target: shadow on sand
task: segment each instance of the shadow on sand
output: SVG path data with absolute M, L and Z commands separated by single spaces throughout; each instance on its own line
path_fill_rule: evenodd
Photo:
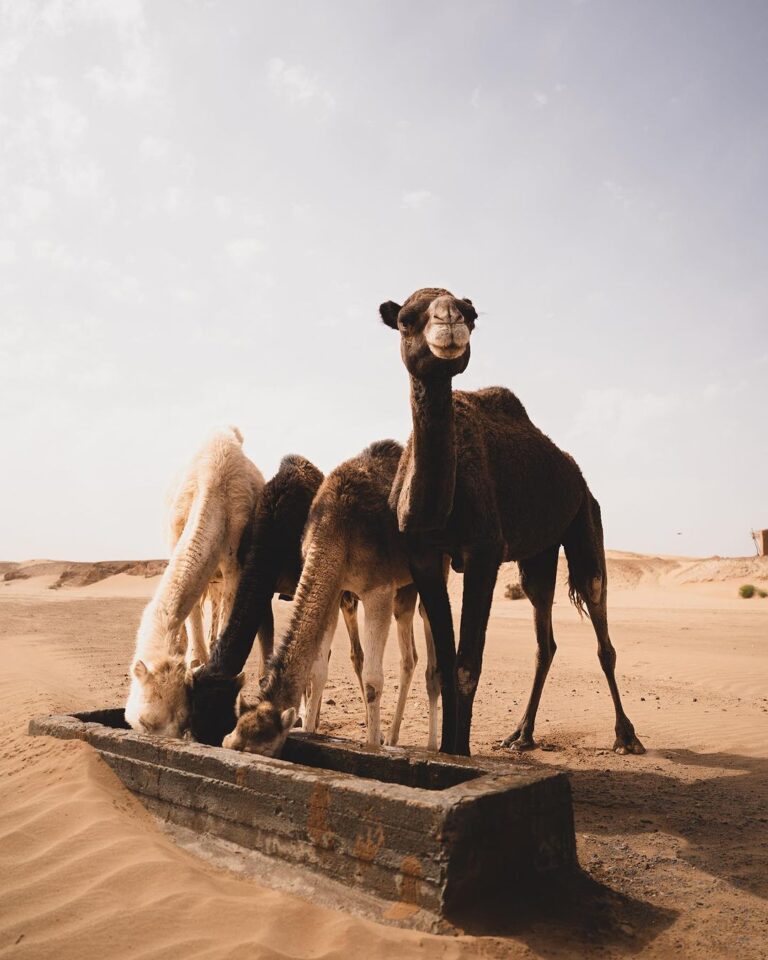
M 698 754 L 685 749 L 658 749 L 624 769 L 574 769 L 565 764 L 540 763 L 535 754 L 525 754 L 524 764 L 534 767 L 567 770 L 572 784 L 577 831 L 598 836 L 662 833 L 682 838 L 677 858 L 752 895 L 768 898 L 768 760 L 725 753 Z M 619 949 L 628 953 L 639 953 L 674 922 L 680 911 L 661 907 L 614 891 L 580 870 L 570 881 L 555 888 L 533 891 L 528 898 L 510 903 L 503 892 L 479 914 L 462 919 L 462 925 L 469 934 L 515 937 L 543 957 L 558 956 L 565 950 Z M 685 778 L 642 767 L 657 757 L 688 768 Z
M 512 901 L 501 890 L 494 901 L 484 906 L 482 911 L 459 919 L 459 924 L 466 933 L 475 936 L 510 937 L 526 945 L 540 957 L 587 956 L 610 949 L 630 953 L 640 952 L 674 922 L 679 913 L 623 895 L 596 881 L 583 871 L 577 870 L 569 880 L 531 891 L 529 895 Z
M 700 770 L 695 779 L 684 779 L 642 769 L 641 763 L 625 771 L 590 769 L 570 770 L 578 830 L 594 834 L 648 833 L 650 826 L 685 840 L 678 853 L 678 858 L 753 895 L 768 898 L 768 760 L 724 753 L 699 754 L 685 749 L 662 749 L 653 752 L 675 764 Z M 719 773 L 708 776 L 710 769 Z

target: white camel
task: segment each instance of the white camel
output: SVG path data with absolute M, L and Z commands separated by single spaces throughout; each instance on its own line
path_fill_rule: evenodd
M 133 730 L 173 737 L 181 736 L 188 724 L 187 686 L 191 681 L 190 671 L 196 661 L 205 662 L 209 654 L 203 631 L 202 603 L 209 592 L 214 612 L 211 632 L 227 622 L 240 577 L 238 547 L 244 530 L 264 487 L 263 475 L 242 451 L 243 436 L 235 426 L 216 431 L 198 453 L 173 496 L 170 517 L 172 552 L 169 562 L 153 597 L 142 614 L 131 669 L 131 683 L 124 716 Z

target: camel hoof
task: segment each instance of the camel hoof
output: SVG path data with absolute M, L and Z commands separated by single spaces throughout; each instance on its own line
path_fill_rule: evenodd
M 501 742 L 500 747 L 520 752 L 533 749 L 537 746 L 531 735 L 523 735 L 520 730 L 516 730 Z
M 641 755 L 646 752 L 645 748 L 635 735 L 630 738 L 626 739 L 617 738 L 613 748 L 614 752 L 620 755 L 626 755 L 630 754 L 637 755 Z

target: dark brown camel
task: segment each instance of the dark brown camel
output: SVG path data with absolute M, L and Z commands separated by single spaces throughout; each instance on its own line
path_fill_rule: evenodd
M 244 680 L 242 672 L 258 632 L 263 664 L 272 653 L 274 629 L 272 599 L 275 592 L 289 600 L 295 592 L 302 570 L 301 540 L 311 504 L 324 478 L 320 470 L 304 457 L 290 454 L 283 459 L 276 475 L 266 484 L 251 521 L 243 535 L 239 550 L 243 572 L 227 625 L 212 647 L 208 662 L 194 672 L 189 693 L 191 733 L 196 740 L 218 746 L 236 724 L 235 703 Z M 357 626 L 357 598 L 346 594 L 342 599 L 342 607 L 352 646 L 351 657 L 359 677 L 363 658 Z
M 470 338 L 477 316 L 472 303 L 440 288 L 419 289 L 401 305 L 390 301 L 379 307 L 384 323 L 401 333 L 401 356 L 409 374 L 413 430 L 398 469 L 389 502 L 407 539 L 412 573 L 432 627 L 440 676 L 443 710 L 441 751 L 468 755 L 473 702 L 481 671 L 486 629 L 499 565 L 506 560 L 518 560 L 523 588 L 534 606 L 538 649 L 533 690 L 520 724 L 502 743 L 520 749 L 534 747 L 533 730 L 540 696 L 556 649 L 551 618 L 559 548 L 563 544 L 569 568 L 569 593 L 576 606 L 589 612 L 598 641 L 598 655 L 612 695 L 616 717 L 616 752 L 639 753 L 645 752 L 622 705 L 614 674 L 616 655 L 609 637 L 607 618 L 607 582 L 600 509 L 574 460 L 533 425 L 520 401 L 507 389 L 496 387 L 470 392 L 452 391 L 452 378 L 466 370 L 470 356 Z M 459 645 L 456 653 L 449 599 L 442 574 L 443 553 L 465 574 Z

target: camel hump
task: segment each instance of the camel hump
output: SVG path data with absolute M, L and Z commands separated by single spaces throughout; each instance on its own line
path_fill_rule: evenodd
M 372 444 L 358 455 L 342 463 L 329 474 L 315 497 L 310 513 L 310 521 L 314 526 L 333 516 L 333 522 L 354 522 L 357 529 L 363 530 L 370 522 L 375 525 L 383 515 L 391 522 L 388 506 L 388 498 L 403 449 L 395 440 L 384 440 Z
M 361 456 L 373 459 L 391 459 L 395 458 L 399 461 L 404 449 L 400 443 L 392 439 L 385 439 L 370 444 L 363 452 Z
M 485 413 L 519 419 L 529 420 L 525 407 L 515 394 L 506 387 L 494 386 L 480 389 L 474 392 L 460 394 L 471 402 L 480 406 Z M 461 392 L 455 391 L 455 396 Z
M 298 454 L 288 454 L 282 458 L 277 473 L 273 479 L 279 486 L 282 474 L 286 480 L 290 477 L 297 479 L 301 477 L 318 487 L 325 477 L 320 470 L 313 463 L 303 456 Z

